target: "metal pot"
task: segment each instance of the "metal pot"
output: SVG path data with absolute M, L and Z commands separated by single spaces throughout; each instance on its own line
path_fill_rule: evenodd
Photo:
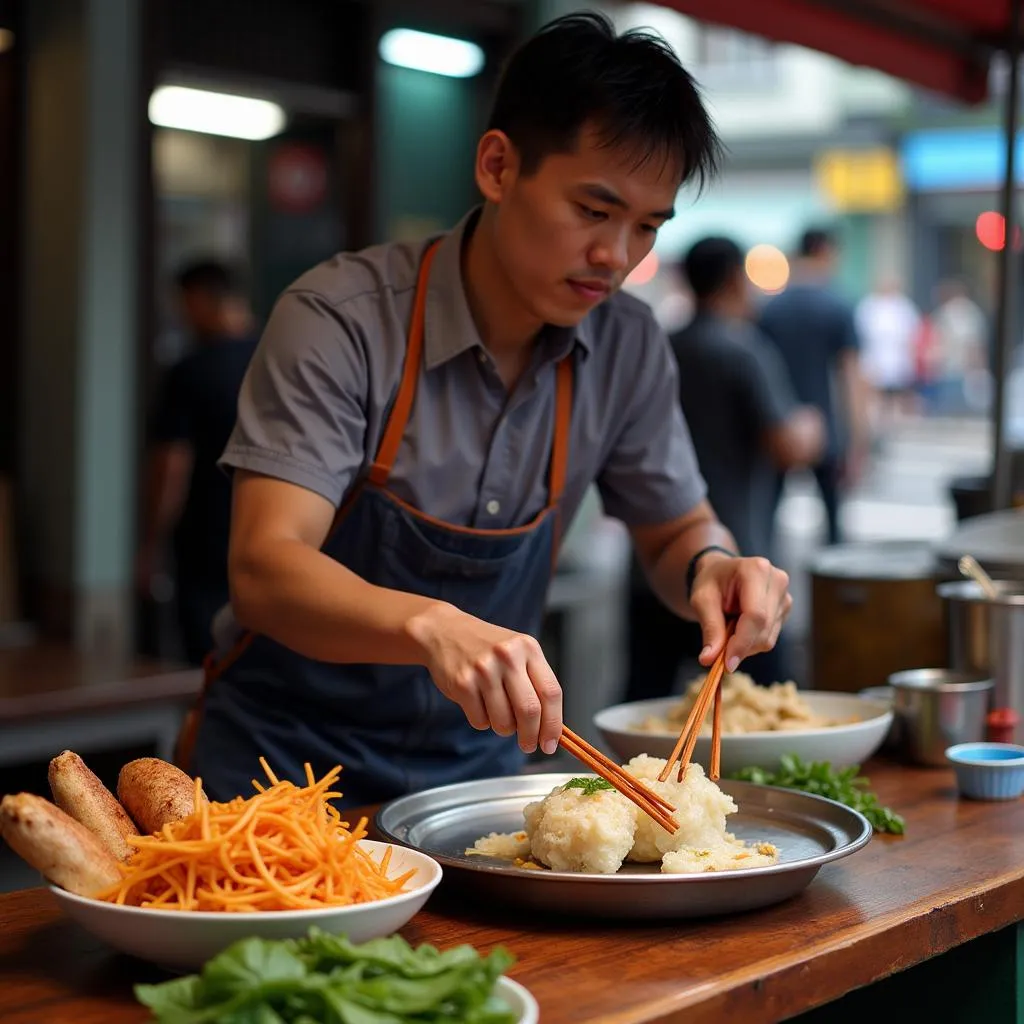
M 936 590 L 946 602 L 949 637 L 949 665 L 963 671 L 991 675 L 995 684 L 993 707 L 998 708 L 1011 708 L 1024 718 L 1024 582 L 999 580 L 994 582 L 999 595 L 997 599 L 989 599 L 978 584 L 965 580 L 940 584 Z
M 900 743 L 906 756 L 918 764 L 941 767 L 948 766 L 944 753 L 948 747 L 961 743 L 979 741 L 984 739 L 993 681 L 983 676 L 941 668 L 896 672 L 889 677 L 889 684 L 894 690 L 894 713 L 899 722 Z
M 943 577 L 937 573 L 934 555 L 929 544 L 910 541 L 882 541 L 834 546 L 821 551 L 811 563 L 811 675 L 814 689 L 855 692 L 870 686 L 884 686 L 890 673 L 920 666 L 944 664 L 948 644 L 943 602 L 934 589 Z

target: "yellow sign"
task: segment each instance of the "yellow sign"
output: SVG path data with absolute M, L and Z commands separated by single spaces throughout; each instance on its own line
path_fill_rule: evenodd
M 839 211 L 853 213 L 876 213 L 891 212 L 901 207 L 904 191 L 898 158 L 894 151 L 883 146 L 868 149 L 846 150 L 825 150 L 815 160 L 815 174 L 819 187 Z

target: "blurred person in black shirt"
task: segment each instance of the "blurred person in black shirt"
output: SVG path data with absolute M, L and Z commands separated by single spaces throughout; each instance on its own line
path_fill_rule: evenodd
M 814 464 L 825 447 L 825 420 L 817 408 L 799 403 L 781 355 L 755 325 L 742 249 L 730 238 L 708 237 L 696 242 L 684 257 L 682 269 L 696 301 L 695 315 L 689 324 L 669 338 L 679 369 L 680 400 L 711 502 L 744 556 L 772 557 L 777 473 Z M 645 585 L 642 572 L 633 571 L 629 621 L 629 672 L 626 701 L 669 696 L 682 662 L 693 659 L 695 674 L 704 674 L 696 660 L 702 645 L 700 628 L 671 614 Z M 746 659 L 739 668 L 764 685 L 790 678 L 783 635 L 774 650 Z
M 177 624 L 184 655 L 191 664 L 200 664 L 212 645 L 211 624 L 216 611 L 228 602 L 227 556 L 230 524 L 231 482 L 216 466 L 235 424 L 238 394 L 257 341 L 251 310 L 234 270 L 215 260 L 201 260 L 184 266 L 175 279 L 181 312 L 191 336 L 192 349 L 165 373 L 150 426 L 141 539 L 136 565 L 136 582 L 144 597 L 152 597 L 154 579 L 168 553 L 172 556 Z
M 759 327 L 772 340 L 788 372 L 798 400 L 818 408 L 825 418 L 827 433 L 825 449 L 812 468 L 826 512 L 829 545 L 841 541 L 839 514 L 841 488 L 855 485 L 863 470 L 870 444 L 867 413 L 869 389 L 860 368 L 860 347 L 853 306 L 840 295 L 833 285 L 839 250 L 834 234 L 823 228 L 810 228 L 802 235 L 790 282 L 784 291 L 768 300 L 759 317 Z M 782 471 L 777 478 L 777 496 L 781 497 L 785 475 Z

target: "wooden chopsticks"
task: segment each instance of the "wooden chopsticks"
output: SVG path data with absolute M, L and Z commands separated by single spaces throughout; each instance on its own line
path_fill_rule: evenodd
M 720 778 L 721 708 L 721 682 L 725 673 L 726 647 L 736 625 L 729 622 L 722 651 L 710 669 L 664 769 L 659 776 L 660 781 L 667 780 L 674 764 L 678 758 L 677 781 L 682 781 L 709 708 L 713 700 L 711 751 L 708 778 L 714 781 Z
M 579 760 L 647 814 L 670 833 L 678 832 L 679 824 L 672 816 L 676 808 L 567 727 L 564 726 L 558 745 Z

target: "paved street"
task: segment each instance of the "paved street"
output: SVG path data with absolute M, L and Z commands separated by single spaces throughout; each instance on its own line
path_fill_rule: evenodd
M 949 482 L 956 476 L 984 474 L 989 468 L 991 445 L 989 423 L 981 420 L 917 419 L 894 425 L 880 445 L 869 471 L 843 506 L 841 522 L 847 542 L 883 539 L 939 540 L 955 526 L 955 509 L 948 492 Z M 824 538 L 824 514 L 812 477 L 797 476 L 789 483 L 779 513 L 780 559 L 793 578 L 795 603 L 790 635 L 802 635 L 806 632 L 809 594 L 805 568 Z

